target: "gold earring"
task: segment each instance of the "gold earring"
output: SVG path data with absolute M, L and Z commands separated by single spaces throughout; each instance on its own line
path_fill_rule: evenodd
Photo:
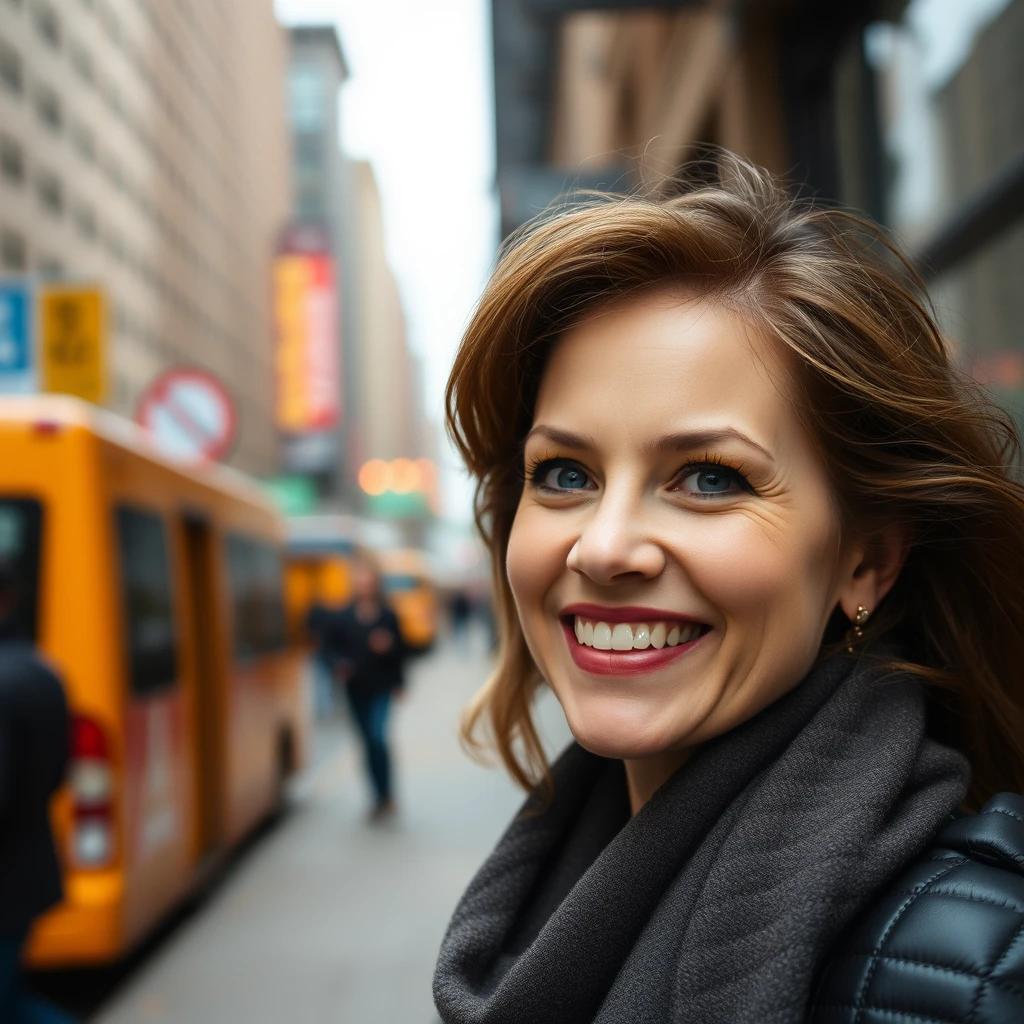
M 863 627 L 868 620 L 870 613 L 863 605 L 859 605 L 846 636 L 847 649 L 848 653 L 854 653 L 854 648 L 863 638 Z

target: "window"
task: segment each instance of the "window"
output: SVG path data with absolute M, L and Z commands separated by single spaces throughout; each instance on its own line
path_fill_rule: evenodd
M 120 191 L 123 187 L 123 176 L 120 164 L 113 155 L 107 154 L 103 162 L 104 169 L 109 180 L 112 185 Z
M 75 224 L 77 229 L 83 238 L 90 240 L 95 240 L 97 233 L 97 224 L 95 212 L 93 208 L 87 204 L 83 203 L 76 207 L 74 215 Z
M 34 10 L 36 28 L 42 38 L 54 48 L 58 48 L 60 44 L 60 23 L 56 13 L 49 3 L 37 1 Z
M 233 648 L 236 659 L 245 660 L 264 654 L 283 649 L 285 642 L 285 621 L 283 601 L 283 579 L 280 552 L 266 543 L 238 535 L 230 535 L 226 541 L 227 566 L 233 618 Z
M 326 98 L 323 77 L 319 68 L 311 64 L 296 63 L 292 66 L 288 78 L 289 112 L 292 128 L 297 132 L 316 132 L 321 130 L 326 122 Z
M 20 94 L 23 88 L 23 72 L 21 56 L 15 48 L 0 38 L 0 80 L 11 93 Z
M 72 130 L 72 138 L 75 146 L 82 158 L 89 162 L 95 161 L 95 140 L 92 132 L 85 124 L 77 123 Z
M 0 134 L 0 173 L 4 178 L 13 183 L 22 183 L 25 171 L 23 150 L 20 144 L 15 140 L 5 135 Z
M 59 179 L 51 172 L 45 171 L 40 171 L 37 180 L 37 191 L 41 202 L 48 211 L 57 216 L 62 215 L 64 202 L 62 186 Z
M 40 254 L 36 261 L 36 267 L 39 274 L 45 277 L 49 277 L 58 278 L 63 276 L 65 268 L 62 261 L 52 255 Z
M 5 637 L 35 643 L 38 635 L 38 601 L 42 532 L 42 508 L 38 501 L 22 498 L 0 497 L 0 598 L 12 607 L 5 620 L 0 620 L 0 631 Z
M 120 263 L 124 260 L 125 255 L 124 244 L 122 238 L 114 229 L 108 231 L 105 241 L 107 248 L 111 256 Z
M 6 271 L 21 272 L 27 269 L 27 245 L 24 237 L 16 232 L 6 229 L 0 229 L 0 267 Z
M 177 673 L 176 656 L 177 636 L 174 619 L 166 531 L 162 519 L 157 514 L 120 506 L 115 513 L 121 567 L 130 690 L 133 694 L 142 696 L 174 685 Z
M 76 71 L 83 81 L 91 84 L 94 80 L 94 66 L 91 54 L 81 45 L 73 43 L 70 46 L 70 56 L 71 62 Z
M 63 124 L 60 100 L 56 93 L 47 86 L 41 85 L 36 90 L 36 109 L 41 120 L 50 128 L 55 131 L 59 131 Z

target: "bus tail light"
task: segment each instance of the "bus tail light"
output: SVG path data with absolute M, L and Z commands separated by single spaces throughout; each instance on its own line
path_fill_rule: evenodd
M 76 866 L 88 868 L 106 867 L 112 860 L 114 852 L 114 779 L 107 736 L 101 726 L 90 718 L 75 716 L 72 721 L 71 752 L 69 783 L 73 807 L 73 821 L 71 841 L 71 860 Z

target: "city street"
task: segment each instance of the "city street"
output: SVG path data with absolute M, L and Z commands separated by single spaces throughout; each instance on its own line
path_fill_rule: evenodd
M 297 783 L 292 813 L 249 851 L 198 910 L 175 929 L 90 1019 L 98 1024 L 243 1024 L 317 1021 L 350 1024 L 434 1022 L 430 985 L 435 954 L 456 899 L 520 802 L 520 794 L 501 772 L 473 764 L 460 749 L 456 736 L 457 714 L 489 670 L 482 634 L 465 654 L 448 645 L 412 665 L 409 691 L 395 712 L 400 813 L 394 822 L 374 827 L 365 822 L 367 796 L 353 739 L 344 720 L 320 730 L 318 763 Z M 557 746 L 567 734 L 557 706 L 546 694 L 543 714 L 547 737 Z

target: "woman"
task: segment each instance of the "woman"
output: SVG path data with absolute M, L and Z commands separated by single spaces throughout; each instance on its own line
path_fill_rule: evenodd
M 505 252 L 463 340 L 449 383 L 449 426 L 478 485 L 478 520 L 492 555 L 503 633 L 497 669 L 467 714 L 466 737 L 485 724 L 507 769 L 532 795 L 462 898 L 442 945 L 433 988 L 446 1024 L 618 1022 L 1024 1021 L 1024 839 L 1024 800 L 992 795 L 1024 784 L 1020 675 L 1024 657 L 1024 492 L 1016 476 L 1016 428 L 954 365 L 917 275 L 876 229 L 845 214 L 793 201 L 766 173 L 723 155 L 720 180 L 665 199 L 597 199 L 534 225 Z M 543 680 L 559 699 L 576 741 L 549 770 L 530 715 L 531 700 Z
M 396 615 L 386 603 L 379 568 L 366 552 L 356 554 L 351 570 L 352 596 L 350 604 L 340 611 L 325 614 L 322 626 L 325 653 L 337 679 L 344 684 L 353 719 L 364 747 L 366 765 L 374 796 L 371 820 L 380 820 L 394 814 L 391 761 L 387 737 L 388 717 L 392 696 L 402 691 L 405 650 Z

